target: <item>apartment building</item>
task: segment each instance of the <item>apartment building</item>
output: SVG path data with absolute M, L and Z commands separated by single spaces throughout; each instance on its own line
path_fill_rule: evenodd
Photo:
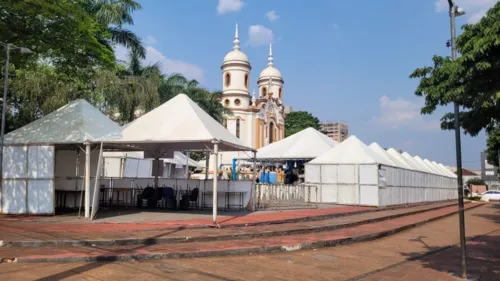
M 338 142 L 341 142 L 347 138 L 349 134 L 348 133 L 348 124 L 344 122 L 340 121 L 329 121 L 325 122 L 320 123 L 320 131 L 322 132 L 334 140 Z

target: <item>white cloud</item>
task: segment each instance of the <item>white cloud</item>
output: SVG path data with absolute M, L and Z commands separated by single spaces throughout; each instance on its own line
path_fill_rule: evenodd
M 153 35 L 149 35 L 142 41 L 146 44 L 149 45 L 153 45 L 157 43 L 157 41 L 156 37 L 152 36 Z
M 267 19 L 271 22 L 272 22 L 280 18 L 280 17 L 276 12 L 275 10 L 270 10 L 272 11 L 268 11 L 265 15 Z
M 161 69 L 164 74 L 181 73 L 189 79 L 195 79 L 202 84 L 204 80 L 204 74 L 203 70 L 199 67 L 190 63 L 178 60 L 171 59 L 166 57 L 159 51 L 153 47 L 147 45 L 146 49 L 147 53 L 144 62 L 146 64 L 151 64 L 158 63 L 161 65 Z M 115 46 L 115 55 L 118 60 L 124 61 L 128 61 L 128 51 L 125 47 L 121 46 Z
M 475 23 L 481 19 L 491 7 L 495 5 L 499 0 L 454 0 L 455 4 L 465 10 L 468 23 Z M 437 12 L 449 12 L 449 5 L 447 0 L 435 0 L 435 7 Z
M 262 25 L 253 25 L 251 26 L 250 26 L 248 31 L 249 35 L 249 42 L 248 40 L 249 45 L 256 46 L 269 44 L 269 43 L 273 42 L 274 36 L 273 31 L 270 29 Z
M 415 131 L 425 131 L 440 130 L 440 121 L 436 120 L 426 121 L 420 113 L 420 106 L 416 103 L 406 100 L 400 98 L 396 99 L 392 99 L 386 96 L 382 96 L 379 100 L 380 116 L 375 118 L 376 123 L 388 129 L 399 129 L 406 128 Z
M 240 11 L 245 4 L 242 0 L 218 0 L 217 12 L 220 16 L 227 13 L 236 12 Z

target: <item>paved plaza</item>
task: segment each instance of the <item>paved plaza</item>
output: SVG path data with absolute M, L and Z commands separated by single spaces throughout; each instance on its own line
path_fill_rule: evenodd
M 382 280 L 386 281 L 399 280 L 460 280 L 455 277 L 460 271 L 458 240 L 458 215 L 454 215 L 437 220 L 397 234 L 373 241 L 320 249 L 298 251 L 283 253 L 218 257 L 140 261 L 112 262 L 41 263 L 31 264 L 7 263 L 0 264 L 0 280 L 122 280 L 131 276 L 136 280 Z M 466 211 L 467 235 L 471 239 L 468 243 L 470 272 L 475 276 L 481 276 L 481 280 L 500 280 L 500 259 L 498 251 L 500 247 L 500 205 L 487 204 Z

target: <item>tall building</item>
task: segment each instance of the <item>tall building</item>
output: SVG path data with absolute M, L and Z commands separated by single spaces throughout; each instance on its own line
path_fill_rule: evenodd
M 224 107 L 231 109 L 234 114 L 225 116 L 224 117 L 223 125 L 246 145 L 253 148 L 258 149 L 266 145 L 280 140 L 284 138 L 285 107 L 283 103 L 283 89 L 284 81 L 281 73 L 274 64 L 274 60 L 271 43 L 269 46 L 268 62 L 266 67 L 261 71 L 257 81 L 257 96 L 255 89 L 250 96 L 250 79 L 251 65 L 248 56 L 241 51 L 238 30 L 238 25 L 236 25 L 235 37 L 233 43 L 233 50 L 226 54 L 221 67 L 222 73 L 222 97 L 221 101 Z M 244 152 L 223 152 L 219 160 L 219 164 L 227 165 L 231 164 L 233 158 L 249 156 Z
M 327 135 L 329 137 L 338 142 L 342 142 L 344 140 L 348 137 L 348 124 L 344 122 L 338 121 L 334 122 L 332 121 L 328 121 L 326 122 L 322 122 L 320 125 L 320 131 Z

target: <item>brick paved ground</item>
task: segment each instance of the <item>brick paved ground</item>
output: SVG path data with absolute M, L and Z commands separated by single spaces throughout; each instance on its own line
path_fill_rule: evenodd
M 409 257 L 418 255 L 443 246 L 458 243 L 458 216 L 454 215 L 447 218 L 379 240 L 363 243 L 324 249 L 275 254 L 227 257 L 108 263 L 33 264 L 0 264 L 0 280 L 32 281 L 71 280 L 153 280 L 310 280 L 351 280 L 364 274 L 405 261 Z M 473 243 L 469 242 L 470 261 L 471 271 L 484 273 L 482 281 L 491 281 L 500 280 L 498 270 L 498 254 L 500 234 L 500 205 L 487 205 L 466 212 L 467 236 L 489 233 L 486 239 L 482 238 Z M 457 249 L 452 249 L 418 261 L 412 262 L 365 277 L 363 281 L 376 280 L 392 281 L 397 280 L 414 281 L 421 280 L 453 280 L 446 271 L 457 271 L 459 267 Z
M 150 256 L 187 256 L 191 257 L 196 256 L 201 252 L 209 256 L 220 255 L 220 251 L 259 252 L 272 250 L 292 249 L 298 249 L 324 243 L 330 243 L 342 240 L 346 241 L 356 240 L 360 237 L 370 235 L 377 235 L 384 232 L 393 231 L 398 228 L 422 222 L 438 217 L 456 212 L 458 207 L 452 206 L 417 214 L 379 222 L 330 231 L 276 237 L 256 238 L 241 240 L 236 240 L 199 242 L 167 244 L 147 245 L 107 246 L 49 247 L 27 248 L 3 248 L 1 254 L 3 258 L 15 258 L 22 262 L 43 260 L 47 261 L 75 259 L 93 259 L 105 257 L 109 257 L 122 259 L 129 258 L 133 255 Z M 475 204 L 466 204 L 466 208 L 472 208 Z M 234 229 L 239 232 L 245 230 Z
M 353 223 L 401 214 L 445 206 L 450 206 L 449 202 L 445 203 L 428 205 L 393 210 L 374 212 L 336 218 L 314 221 L 284 224 L 267 225 L 241 228 L 230 228 L 214 229 L 210 228 L 198 229 L 164 229 L 160 230 L 152 229 L 139 231 L 136 224 L 127 224 L 111 225 L 107 227 L 100 227 L 96 229 L 91 227 L 82 229 L 82 228 L 67 227 L 65 231 L 55 225 L 50 224 L 50 226 L 37 224 L 23 225 L 25 224 L 0 223 L 0 241 L 38 241 L 57 240 L 107 239 L 150 238 L 161 239 L 159 238 L 189 237 L 200 237 L 212 235 L 222 236 L 222 235 L 260 234 L 260 233 L 281 231 L 300 230 Z

